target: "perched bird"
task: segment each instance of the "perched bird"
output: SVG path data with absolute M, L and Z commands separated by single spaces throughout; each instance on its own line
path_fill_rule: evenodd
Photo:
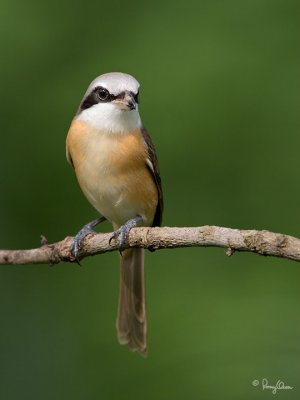
M 121 266 L 120 290 L 117 321 L 117 333 L 120 344 L 127 344 L 130 350 L 136 351 L 145 356 L 147 352 L 147 326 L 145 300 L 144 265 L 144 249 L 124 249 L 130 229 L 137 226 L 160 226 L 163 212 L 163 197 L 160 176 L 156 154 L 152 141 L 141 121 L 138 109 L 139 82 L 133 77 L 124 73 L 114 72 L 100 75 L 89 86 L 82 100 L 68 132 L 66 143 L 67 159 L 73 167 L 80 186 L 87 199 L 102 216 L 84 226 L 75 237 L 71 250 L 74 256 L 78 260 L 82 241 L 86 235 L 93 232 L 93 227 L 107 219 L 112 223 L 114 231 L 111 239 L 117 240 L 120 248 Z

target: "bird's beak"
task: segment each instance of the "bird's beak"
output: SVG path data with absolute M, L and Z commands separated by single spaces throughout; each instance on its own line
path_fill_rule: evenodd
M 125 103 L 126 101 L 127 106 L 129 109 L 130 110 L 135 110 L 136 108 L 136 103 L 134 98 L 132 94 L 130 93 L 126 93 L 124 99 Z
M 121 96 L 123 97 L 118 97 L 116 98 L 118 99 L 114 100 L 114 103 L 120 110 L 125 111 L 129 111 L 134 110 L 138 107 L 137 106 L 136 102 L 132 93 L 128 91 L 127 93 L 127 91 Z
M 125 111 L 131 111 L 136 109 L 137 107 L 136 100 L 135 102 L 134 96 L 131 92 L 127 91 L 122 93 L 120 94 L 122 95 L 117 96 L 116 100 L 114 100 L 114 103 L 120 110 Z

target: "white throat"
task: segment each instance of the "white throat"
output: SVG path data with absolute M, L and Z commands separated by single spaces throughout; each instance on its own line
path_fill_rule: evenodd
M 142 125 L 138 110 L 138 105 L 136 110 L 126 111 L 120 110 L 111 103 L 99 103 L 89 108 L 82 111 L 75 118 L 76 120 L 86 122 L 94 128 L 104 131 L 114 133 L 126 133 L 141 127 Z

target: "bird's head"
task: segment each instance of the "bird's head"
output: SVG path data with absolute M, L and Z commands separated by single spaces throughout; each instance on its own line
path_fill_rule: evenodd
M 82 100 L 75 118 L 88 123 L 96 128 L 113 132 L 120 132 L 133 130 L 141 126 L 140 116 L 138 110 L 138 105 L 139 83 L 135 78 L 128 74 L 117 72 L 113 72 L 98 76 L 89 86 Z

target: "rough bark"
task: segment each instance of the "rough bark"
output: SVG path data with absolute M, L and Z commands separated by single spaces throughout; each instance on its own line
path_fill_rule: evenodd
M 300 239 L 283 234 L 270 232 L 265 230 L 261 231 L 253 230 L 243 230 L 212 226 L 204 226 L 200 227 L 192 227 L 180 228 L 176 227 L 148 228 L 135 228 L 130 231 L 127 247 L 140 247 L 155 250 L 167 248 L 188 247 L 219 247 L 227 249 L 226 253 L 229 257 L 236 251 L 243 251 L 256 253 L 261 255 L 279 257 L 293 260 L 300 261 Z M 70 247 L 73 237 L 67 237 L 63 240 L 53 244 L 47 244 L 44 239 L 42 246 L 36 249 L 22 250 L 0 250 L 0 264 L 56 264 L 60 262 L 74 262 L 74 258 L 70 252 Z M 107 252 L 118 250 L 118 246 L 114 239 L 109 245 L 110 233 L 99 233 L 101 234 L 89 235 L 85 238 L 80 255 L 80 259 L 90 256 Z

